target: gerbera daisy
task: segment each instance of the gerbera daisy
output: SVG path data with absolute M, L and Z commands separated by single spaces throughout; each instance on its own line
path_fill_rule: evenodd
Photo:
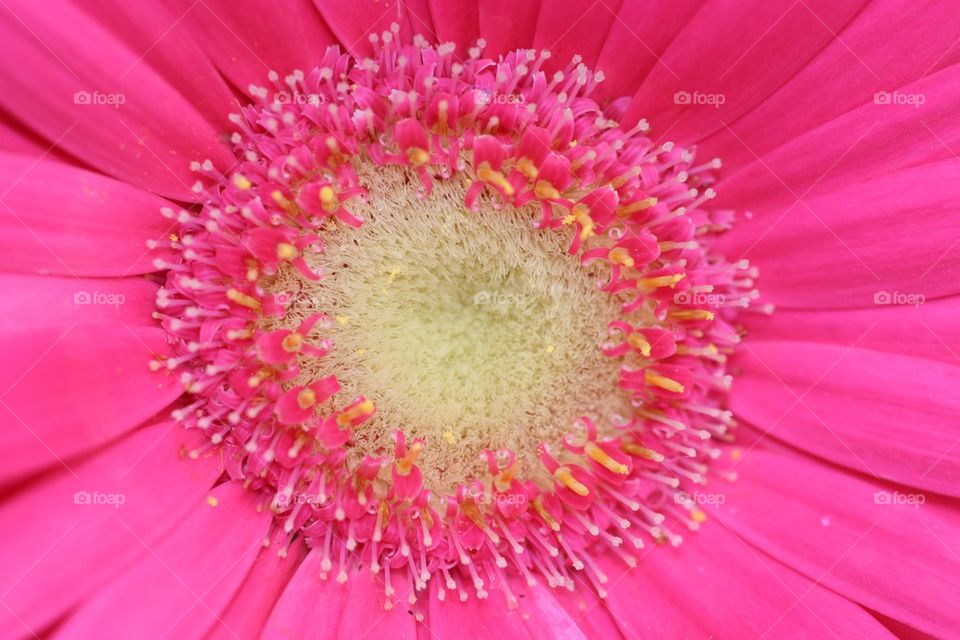
M 954 425 L 957 335 L 950 281 L 956 262 L 953 214 L 955 22 L 950 6 L 925 6 L 905 15 L 882 3 L 482 3 L 169 2 L 128 9 L 102 1 L 3 4 L 0 186 L 5 304 L 0 394 L 4 446 L 0 612 L 4 637 L 572 637 L 950 637 L 960 632 L 951 597 L 960 591 L 960 522 L 955 501 L 960 437 Z

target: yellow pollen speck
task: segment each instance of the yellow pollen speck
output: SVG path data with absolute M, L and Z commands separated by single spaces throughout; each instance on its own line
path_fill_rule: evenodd
M 731 451 L 730 455 L 732 460 L 738 460 L 742 455 L 742 450 L 738 448 L 736 448 Z
M 676 274 L 668 276 L 662 276 L 651 278 L 641 279 L 639 283 L 648 288 L 657 288 L 667 286 L 672 288 L 681 280 L 685 277 L 685 274 Z
M 290 260 L 297 257 L 298 253 L 296 247 L 289 243 L 279 243 L 277 246 L 277 254 L 279 259 L 284 260 Z
M 169 237 L 169 239 L 173 242 L 177 242 L 179 238 L 177 234 L 173 233 L 171 233 Z
M 705 512 L 695 507 L 691 512 L 691 519 L 695 522 L 699 523 L 703 522 L 708 518 Z
M 218 499 L 213 496 L 209 496 L 206 498 L 206 502 L 212 507 L 217 507 L 218 505 Z
M 443 433 L 443 435 L 444 439 L 450 444 L 455 444 L 456 440 L 452 432 L 451 431 L 447 431 Z
M 259 310 L 261 306 L 259 301 L 256 299 L 235 289 L 231 288 L 226 293 L 227 298 L 233 302 L 242 306 L 255 310 Z
M 235 174 L 233 178 L 233 184 L 239 189 L 243 190 L 247 190 L 251 188 L 252 184 L 250 180 L 244 176 L 240 174 Z
M 339 207 L 339 201 L 335 191 L 330 185 L 325 185 L 319 189 L 319 198 L 323 209 L 328 212 L 336 211 Z
M 358 355 L 362 355 L 366 353 L 367 353 L 367 349 L 363 348 L 359 348 L 361 349 L 358 349 L 354 352 Z
M 551 353 L 552 354 L 555 350 L 555 346 L 553 345 L 548 345 L 546 348 L 547 353 Z
M 298 333 L 291 333 L 282 339 L 281 345 L 284 350 L 289 353 L 294 353 L 300 350 L 303 343 L 303 336 Z
M 336 322 L 342 325 L 346 325 L 350 322 L 350 318 L 347 316 L 340 315 L 336 316 Z
M 417 147 L 412 147 L 408 149 L 407 154 L 409 161 L 415 166 L 422 166 L 426 164 L 430 161 L 430 156 L 428 151 Z
M 302 409 L 306 409 L 312 406 L 316 403 L 316 393 L 310 389 L 304 389 L 297 395 L 297 403 Z

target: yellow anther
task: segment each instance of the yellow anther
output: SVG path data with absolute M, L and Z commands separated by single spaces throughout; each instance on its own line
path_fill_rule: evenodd
M 296 248 L 293 244 L 283 242 L 277 245 L 277 255 L 280 260 L 291 260 L 297 257 L 298 253 Z
M 482 161 L 477 169 L 477 177 L 481 180 L 489 183 L 501 188 L 508 196 L 514 194 L 514 187 L 511 185 L 502 172 L 493 169 L 488 161 Z
M 213 507 L 217 507 L 219 503 L 217 498 L 211 495 L 212 496 L 207 496 L 206 501 L 209 506 Z
M 621 463 L 610 456 L 599 446 L 592 442 L 588 442 L 584 448 L 588 456 L 612 472 L 621 475 L 626 475 L 629 470 L 627 465 Z
M 317 400 L 316 393 L 311 389 L 302 389 L 297 396 L 297 402 L 301 409 L 307 409 L 315 405 Z
M 521 172 L 527 178 L 532 181 L 536 179 L 538 174 L 538 170 L 534 162 L 527 158 L 523 157 L 518 160 L 516 166 L 517 170 Z
M 292 333 L 284 337 L 281 343 L 283 350 L 289 353 L 295 353 L 299 351 L 303 343 L 303 336 L 298 333 Z
M 697 523 L 701 523 L 705 521 L 707 517 L 706 513 L 698 508 L 694 507 L 690 514 L 692 520 Z
M 548 199 L 559 199 L 561 195 L 559 191 L 549 182 L 545 180 L 538 180 L 535 185 L 534 190 L 537 197 Z
M 555 349 L 555 346 L 553 345 L 549 345 L 546 347 L 546 351 L 549 355 L 550 354 L 554 353 Z
M 235 174 L 233 177 L 233 184 L 239 189 L 243 190 L 247 190 L 251 188 L 252 184 L 250 180 L 241 174 Z
M 668 312 L 668 316 L 677 320 L 713 320 L 715 316 L 713 312 L 703 309 L 673 309 Z
M 253 310 L 259 310 L 261 306 L 259 301 L 251 296 L 243 293 L 236 289 L 231 288 L 226 293 L 228 299 L 235 303 Z
M 651 345 L 641 333 L 637 332 L 632 332 L 627 339 L 628 344 L 632 347 L 640 351 L 644 357 L 649 357 L 651 353 Z
M 681 274 L 677 274 L 661 276 L 650 278 L 641 279 L 640 284 L 647 288 L 656 288 L 668 286 L 672 289 L 681 280 L 686 276 L 682 272 Z
M 407 151 L 407 156 L 412 165 L 419 167 L 427 164 L 430 160 L 430 155 L 428 151 L 417 147 L 410 147 Z
M 678 382 L 665 376 L 660 375 L 649 369 L 645 370 L 645 380 L 648 385 L 653 386 L 675 393 L 682 393 L 685 391 L 685 387 Z
M 338 416 L 337 421 L 338 425 L 342 428 L 349 427 L 351 422 L 364 415 L 372 414 L 374 411 L 374 406 L 373 402 L 369 400 L 365 400 L 365 401 L 345 411 Z
M 637 212 L 645 210 L 657 204 L 658 200 L 654 197 L 649 197 L 637 201 L 625 206 L 618 208 L 616 212 L 618 216 L 625 217 Z
M 621 444 L 621 448 L 625 453 L 657 462 L 661 462 L 665 459 L 663 455 L 658 452 L 635 443 L 628 443 L 630 442 Z
M 559 467 L 554 473 L 555 478 L 559 481 L 566 487 L 575 493 L 580 496 L 585 496 L 589 495 L 589 490 L 587 486 L 583 484 L 574 477 L 571 471 L 568 467 Z
M 448 130 L 448 115 L 449 105 L 447 100 L 441 100 L 438 105 L 438 118 L 441 132 L 445 134 Z
M 398 473 L 405 476 L 409 474 L 417 459 L 422 446 L 421 442 L 414 442 L 408 449 L 407 453 L 400 459 L 396 463 Z
M 626 249 L 618 247 L 613 249 L 609 252 L 608 257 L 612 262 L 629 268 L 635 266 L 635 261 Z
M 576 222 L 580 224 L 582 228 L 580 233 L 581 241 L 595 234 L 593 231 L 595 225 L 589 214 L 589 209 L 586 205 L 580 204 L 576 204 L 573 208 L 570 214 L 564 217 L 563 223 L 567 225 Z
M 171 233 L 169 237 L 169 239 L 173 242 L 177 242 L 179 239 L 178 235 L 175 233 Z
M 318 194 L 323 210 L 329 212 L 335 212 L 339 207 L 339 200 L 335 190 L 330 185 L 324 185 L 319 190 Z

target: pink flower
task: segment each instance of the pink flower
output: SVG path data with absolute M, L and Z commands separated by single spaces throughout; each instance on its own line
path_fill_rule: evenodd
M 0 279 L 4 280 L 0 373 L 1 466 L 0 631 L 1 637 L 446 638 L 953 637 L 959 634 L 960 550 L 956 273 L 957 63 L 957 12 L 947 2 L 909 8 L 862 2 L 375 2 L 177 0 L 128 8 L 112 1 L 7 2 L 0 18 L 0 114 Z

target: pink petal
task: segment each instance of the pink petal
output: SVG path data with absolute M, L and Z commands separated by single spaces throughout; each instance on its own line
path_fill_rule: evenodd
M 182 384 L 172 375 L 151 372 L 147 364 L 154 355 L 167 353 L 166 334 L 159 328 L 118 325 L 74 324 L 66 326 L 27 326 L 0 335 L 0 349 L 5 355 L 0 372 L 0 387 L 3 391 L 0 406 L 0 446 L 5 462 L 0 468 L 0 479 L 7 480 L 51 466 L 67 465 L 65 459 L 100 445 L 133 428 L 166 407 L 183 392 Z
M 678 549 L 664 548 L 652 549 L 641 561 L 641 566 L 625 579 L 649 580 L 657 590 L 677 603 L 685 603 L 687 614 L 701 627 L 717 635 L 736 638 L 781 637 L 786 636 L 816 638 L 838 637 L 875 638 L 894 638 L 887 630 L 858 605 L 798 574 L 750 545 L 722 527 L 719 522 L 708 520 L 698 531 L 684 536 L 684 541 Z
M 221 471 L 219 457 L 202 457 L 197 460 L 183 460 L 182 448 L 190 449 L 203 440 L 167 421 L 143 428 L 72 467 L 73 473 L 63 469 L 29 486 L 0 505 L 0 527 L 7 531 L 17 531 L 21 534 L 7 537 L 0 549 L 0 579 L 7 608 L 0 608 L 0 635 L 11 637 L 24 634 L 24 626 L 40 631 L 88 595 L 96 586 L 148 552 L 140 540 L 153 547 L 187 514 L 193 502 L 205 496 Z M 103 495 L 123 495 L 123 505 L 92 504 L 93 491 Z M 77 502 L 77 492 L 86 492 L 91 498 L 86 504 Z
M 321 550 L 313 550 L 307 555 L 287 585 L 272 611 L 262 634 L 263 640 L 283 640 L 308 637 L 318 640 L 335 640 L 337 627 L 349 593 L 349 586 L 338 583 L 333 579 L 320 579 L 323 556 Z
M 960 16 L 951 4 L 939 2 L 924 3 L 922 10 L 905 12 L 892 3 L 867 3 L 844 29 L 841 37 L 832 40 L 793 77 L 749 113 L 735 123 L 728 121 L 734 132 L 724 128 L 702 142 L 711 154 L 720 155 L 727 167 L 739 167 L 794 139 L 851 110 L 872 102 L 877 91 L 892 92 L 918 79 L 918 73 L 930 74 L 960 62 L 960 50 L 954 46 L 960 25 Z M 915 33 L 923 33 L 924 46 L 916 47 Z
M 597 2 L 590 0 L 541 0 L 536 32 L 533 37 L 533 48 L 550 50 L 552 55 L 548 67 L 552 69 L 564 69 L 575 55 L 582 56 L 584 64 L 596 71 L 596 63 L 607 37 L 616 19 L 617 3 Z
M 955 157 L 879 174 L 830 183 L 830 177 L 801 203 L 780 198 L 785 192 L 783 185 L 770 185 L 773 193 L 759 194 L 748 188 L 757 199 L 748 205 L 742 198 L 746 184 L 732 177 L 728 196 L 757 213 L 754 219 L 738 225 L 723 241 L 723 250 L 729 258 L 747 257 L 761 269 L 760 285 L 768 302 L 789 307 L 837 308 L 854 307 L 874 307 L 875 297 L 881 291 L 921 294 L 928 299 L 957 293 L 960 269 L 954 240 L 960 232 L 960 221 L 953 213 L 960 205 L 960 196 L 949 186 L 956 173 Z M 813 164 L 823 161 L 814 155 L 806 159 Z M 902 153 L 899 146 L 891 155 Z
M 455 42 L 458 47 L 457 53 L 465 58 L 468 48 L 474 46 L 479 37 L 479 11 L 477 3 L 473 2 L 458 3 L 448 2 L 444 0 L 428 0 L 431 20 L 438 42 Z
M 288 535 L 281 528 L 277 528 L 272 535 L 270 546 L 261 549 L 249 572 L 229 605 L 220 617 L 222 624 L 217 624 L 210 636 L 211 640 L 215 638 L 223 640 L 235 640 L 234 632 L 242 638 L 254 638 L 259 637 L 276 602 L 306 556 L 307 550 L 300 537 L 288 549 L 284 557 L 278 553 L 286 544 Z
M 526 2 L 518 3 L 511 0 L 479 0 L 478 7 L 479 35 L 487 41 L 485 55 L 495 58 L 500 54 L 519 48 L 530 46 L 530 34 L 535 33 L 539 10 L 539 2 Z
M 770 316 L 757 317 L 748 323 L 749 340 L 785 340 L 844 345 L 856 344 L 860 347 L 877 351 L 903 354 L 951 364 L 958 363 L 954 345 L 960 344 L 960 323 L 955 322 L 960 312 L 960 296 L 934 300 L 928 300 L 918 307 L 906 304 L 877 306 L 869 309 L 823 310 L 796 310 L 779 308 Z
M 341 49 L 361 57 L 371 55 L 373 51 L 370 40 L 374 34 L 379 39 L 384 31 L 389 31 L 394 22 L 400 27 L 400 35 L 408 40 L 412 40 L 414 33 L 428 33 L 424 26 L 430 23 L 430 14 L 418 6 L 412 10 L 417 12 L 412 20 L 408 15 L 406 3 L 386 2 L 379 2 L 375 0 L 359 0 L 349 3 L 340 2 L 336 0 L 314 0 L 314 4 L 335 37 L 339 40 Z
M 84 603 L 57 631 L 58 637 L 141 637 L 202 638 L 220 622 L 220 616 L 255 560 L 272 515 L 269 511 L 256 512 L 256 494 L 244 491 L 237 483 L 228 482 L 211 491 L 209 498 L 194 501 L 191 514 L 161 542 L 154 545 L 144 543 L 148 553 L 134 566 L 100 590 L 90 601 Z
M 575 590 L 571 592 L 564 589 L 554 589 L 549 592 L 566 610 L 588 637 L 593 638 L 630 638 L 621 632 L 615 619 L 602 600 L 597 597 L 594 588 L 581 576 L 573 576 L 576 583 Z
M 828 192 L 875 180 L 880 176 L 902 169 L 954 159 L 953 147 L 960 139 L 960 126 L 954 116 L 960 100 L 960 83 L 955 82 L 955 70 L 951 67 L 897 89 L 904 96 L 922 96 L 923 104 L 888 104 L 869 102 L 795 138 L 760 157 L 752 150 L 753 162 L 726 174 L 719 186 L 717 204 L 737 208 L 751 209 L 765 214 L 794 205 L 798 197 L 810 197 L 807 191 Z
M 460 601 L 456 590 L 447 590 L 443 601 L 438 600 L 438 593 L 442 580 L 434 577 L 430 582 L 428 624 L 432 636 L 448 640 L 502 640 L 506 638 L 519 640 L 532 637 L 518 609 L 507 609 L 507 604 L 502 592 L 496 589 L 491 590 L 487 599 L 478 599 L 471 584 L 462 585 L 462 588 L 470 590 L 470 597 L 465 601 Z
M 627 122 L 644 117 L 664 128 L 670 127 L 670 138 L 682 141 L 695 140 L 724 127 L 724 122 L 732 122 L 753 108 L 806 65 L 856 14 L 863 2 L 833 2 L 822 0 L 795 3 L 788 0 L 753 0 L 736 3 L 709 3 L 703 6 L 682 29 L 644 80 L 627 111 Z M 718 98 L 708 102 L 710 95 Z
M 348 583 L 349 593 L 344 608 L 341 612 L 337 635 L 337 640 L 354 640 L 358 638 L 392 638 L 408 640 L 417 640 L 416 620 L 411 613 L 412 608 L 407 599 L 409 592 L 409 580 L 405 571 L 394 571 L 391 575 L 391 584 L 396 593 L 390 600 L 390 608 L 386 608 L 384 591 L 386 586 L 385 575 L 381 572 L 375 575 L 364 569 L 351 575 Z
M 960 437 L 960 396 L 955 392 L 960 382 L 960 367 L 902 355 L 886 354 L 856 347 L 815 343 L 754 340 L 746 343 L 740 359 L 744 372 L 736 380 L 731 400 L 734 413 L 764 432 L 832 462 L 891 481 L 954 496 L 960 495 L 956 480 L 960 472 L 960 447 L 954 447 Z
M 226 40 L 226 36 L 217 39 L 195 38 L 187 27 L 189 17 L 179 7 L 160 2 L 142 3 L 135 12 L 127 11 L 123 0 L 88 0 L 82 3 L 83 10 L 131 50 L 143 54 L 138 64 L 150 67 L 183 96 L 215 127 L 222 127 L 227 113 L 236 110 L 238 103 L 208 57 L 209 45 L 220 40 Z M 210 4 L 207 0 L 202 4 L 194 5 L 190 13 Z
M 101 171 L 160 194 L 190 201 L 195 197 L 190 188 L 195 178 L 188 168 L 191 160 L 209 158 L 224 171 L 234 162 L 230 152 L 219 142 L 217 133 L 190 102 L 148 64 L 141 64 L 141 51 L 131 49 L 114 34 L 68 2 L 58 0 L 41 5 L 24 0 L 11 0 L 7 9 L 18 17 L 0 23 L 0 53 L 5 59 L 17 60 L 0 79 L 0 101 L 4 108 L 53 143 Z
M 760 549 L 818 583 L 865 606 L 933 635 L 950 636 L 960 627 L 960 613 L 955 606 L 953 595 L 960 592 L 960 561 L 955 550 L 960 547 L 960 519 L 952 502 L 859 478 L 793 453 L 774 453 L 755 448 L 743 454 L 736 466 L 739 481 L 712 487 L 723 492 L 726 502 L 712 511 L 714 517 Z
M 32 157 L 0 152 L 0 191 L 5 192 L 0 212 L 0 270 L 68 275 L 114 276 L 144 273 L 155 270 L 152 260 L 160 253 L 148 251 L 145 241 L 165 238 L 169 233 L 169 222 L 160 215 L 160 208 L 171 205 L 167 201 L 113 179 L 61 163 L 47 160 L 37 163 Z
M 605 74 L 605 78 L 598 88 L 601 94 L 613 99 L 634 94 L 650 71 L 702 4 L 696 0 L 624 0 L 605 40 L 595 68 Z
M 539 583 L 531 588 L 519 580 L 516 583 L 516 590 L 525 594 L 521 604 L 528 630 L 532 638 L 546 640 L 561 638 L 572 640 L 586 640 L 589 636 L 585 633 L 588 629 L 581 625 L 582 617 L 581 613 L 568 611 L 559 601 L 560 592 L 568 593 L 565 588 L 554 589 Z
M 251 83 L 261 86 L 268 86 L 267 73 L 273 69 L 282 78 L 297 69 L 307 71 L 320 62 L 327 46 L 336 40 L 308 0 L 284 0 L 283 7 L 254 2 L 240 6 L 229 0 L 205 0 L 198 4 L 190 0 L 172 0 L 176 14 L 184 14 L 184 26 L 202 46 L 217 68 L 237 87 L 245 91 Z

